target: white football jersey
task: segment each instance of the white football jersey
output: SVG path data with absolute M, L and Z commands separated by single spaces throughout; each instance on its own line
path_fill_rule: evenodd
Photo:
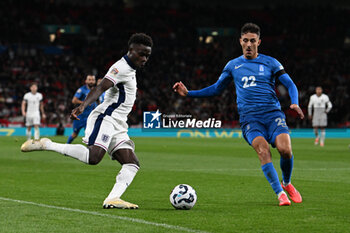
M 25 94 L 23 99 L 25 100 L 27 104 L 26 115 L 29 116 L 40 116 L 40 102 L 41 102 L 43 98 L 42 94 L 37 92 L 36 94 L 32 94 L 32 92 L 29 92 Z
M 104 78 L 108 79 L 114 83 L 114 86 L 108 89 L 105 93 L 104 102 L 99 105 L 94 111 L 100 112 L 100 113 L 111 116 L 115 119 L 125 121 L 126 123 L 128 114 L 130 113 L 134 104 L 136 97 L 137 88 L 136 75 L 136 70 L 128 59 L 128 57 L 124 56 L 119 60 L 111 66 Z
M 326 94 L 322 94 L 319 96 L 318 96 L 315 94 L 313 94 L 310 98 L 310 100 L 308 106 L 308 114 L 311 115 L 320 115 L 323 113 L 327 113 L 331 110 L 332 106 L 332 104 L 329 99 L 329 98 Z M 312 114 L 312 110 L 313 108 L 313 112 Z

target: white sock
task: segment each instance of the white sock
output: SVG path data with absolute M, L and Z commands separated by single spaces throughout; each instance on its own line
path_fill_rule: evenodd
M 281 192 L 277 194 L 278 198 L 284 193 L 285 194 L 287 194 L 283 191 L 281 191 Z
M 30 131 L 27 127 L 26 132 L 26 134 L 27 140 L 31 139 L 31 129 Z
M 291 184 L 291 180 L 289 183 L 284 183 L 286 182 L 282 181 L 284 187 L 285 185 L 285 187 L 290 184 Z
M 321 133 L 320 142 L 321 143 L 323 144 L 325 140 L 325 136 L 326 134 L 325 129 L 321 129 Z
M 35 126 L 34 131 L 34 140 L 39 140 L 40 136 L 40 132 L 38 127 L 37 129 Z
M 116 198 L 120 198 L 127 188 L 131 183 L 140 167 L 134 164 L 124 164 L 118 175 L 116 177 L 116 182 L 114 186 L 106 199 L 107 200 Z
M 62 154 L 79 160 L 87 164 L 89 163 L 89 149 L 86 147 L 80 144 L 66 144 L 51 142 L 48 143 L 47 142 L 45 146 L 47 150 L 49 150 L 54 151 Z

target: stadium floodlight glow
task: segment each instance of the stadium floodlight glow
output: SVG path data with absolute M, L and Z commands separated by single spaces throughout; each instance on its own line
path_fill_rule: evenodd
M 211 35 L 214 36 L 218 36 L 220 34 L 216 31 L 212 31 Z
M 213 43 L 214 39 L 213 36 L 207 36 L 205 40 L 205 42 L 206 44 Z
M 54 34 L 50 34 L 49 37 L 50 42 L 54 42 L 56 37 L 56 35 Z

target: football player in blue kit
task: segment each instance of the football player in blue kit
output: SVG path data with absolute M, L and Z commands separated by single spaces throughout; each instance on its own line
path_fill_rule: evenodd
M 72 135 L 70 135 L 67 141 L 68 144 L 72 143 L 73 140 L 77 137 L 79 133 L 82 128 L 86 129 L 87 119 L 92 110 L 96 108 L 97 104 L 98 103 L 94 102 L 92 104 L 85 108 L 84 112 L 80 115 L 80 120 L 73 120 L 73 131 Z M 76 92 L 72 100 L 72 103 L 76 105 L 80 105 L 84 101 L 86 97 L 89 93 L 91 89 L 95 86 L 96 82 L 96 79 L 94 75 L 87 75 L 86 79 L 85 80 L 85 85 L 79 88 Z
M 261 43 L 259 26 L 252 23 L 246 23 L 241 30 L 240 44 L 242 48 L 243 55 L 228 62 L 218 80 L 215 84 L 200 90 L 188 91 L 186 87 L 181 81 L 174 84 L 173 88 L 175 92 L 182 96 L 195 97 L 207 97 L 219 95 L 228 85 L 232 81 L 234 82 L 237 98 L 237 105 L 242 133 L 245 139 L 254 149 L 258 155 L 263 173 L 274 191 L 277 195 L 280 207 L 292 204 L 284 190 L 288 193 L 291 200 L 296 203 L 302 202 L 302 198 L 300 194 L 291 183 L 291 178 L 293 166 L 293 157 L 288 127 L 286 123 L 284 115 L 274 89 L 275 85 L 275 80 L 278 79 L 288 90 L 291 101 L 290 108 L 296 111 L 303 120 L 304 115 L 298 104 L 298 91 L 295 85 L 280 63 L 276 59 L 269 56 L 258 53 L 258 47 Z M 282 172 L 282 183 L 279 182 L 278 174 L 273 166 L 269 144 L 277 148 L 280 155 L 280 165 Z

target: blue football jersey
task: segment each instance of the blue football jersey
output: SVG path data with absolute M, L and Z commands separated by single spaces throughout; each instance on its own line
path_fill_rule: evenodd
M 90 89 L 85 85 L 81 87 L 76 91 L 76 92 L 74 96 L 75 97 L 82 101 L 84 101 L 86 97 L 90 91 Z M 86 119 L 94 108 L 98 105 L 96 104 L 98 103 L 94 102 L 92 104 L 86 107 L 83 113 L 79 115 L 79 118 L 82 119 Z
M 248 114 L 259 114 L 275 110 L 280 110 L 281 107 L 275 92 L 275 79 L 285 72 L 283 67 L 276 59 L 266 55 L 260 54 L 254 59 L 246 59 L 243 55 L 228 62 L 223 71 L 219 79 L 233 79 L 236 91 L 238 112 L 241 116 Z

